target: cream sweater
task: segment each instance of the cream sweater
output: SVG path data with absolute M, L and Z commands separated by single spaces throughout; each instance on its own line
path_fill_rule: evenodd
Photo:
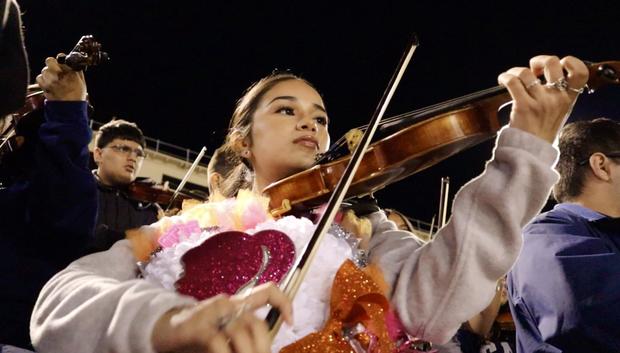
M 513 128 L 505 128 L 499 133 L 493 157 L 482 174 L 464 186 L 455 197 L 451 219 L 431 243 L 421 246 L 409 233 L 397 230 L 381 211 L 370 216 L 374 233 L 370 245 L 370 261 L 379 264 L 392 291 L 391 298 L 404 324 L 412 335 L 437 343 L 443 343 L 449 340 L 461 324 L 485 308 L 493 297 L 497 279 L 508 271 L 518 256 L 522 243 L 521 228 L 541 210 L 558 175 L 552 168 L 558 151 L 550 144 L 532 135 Z M 38 352 L 103 352 L 128 353 L 153 352 L 150 337 L 155 323 L 161 315 L 172 308 L 194 303 L 194 299 L 174 293 L 135 277 L 137 269 L 128 241 L 122 239 L 108 251 L 90 255 L 76 261 L 50 280 L 40 294 L 31 319 L 31 337 Z

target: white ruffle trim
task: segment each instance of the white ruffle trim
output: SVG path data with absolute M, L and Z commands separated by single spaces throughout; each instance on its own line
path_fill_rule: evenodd
M 322 242 L 305 279 L 293 303 L 294 323 L 292 327 L 283 324 L 272 346 L 272 352 L 277 352 L 283 347 L 321 328 L 328 315 L 331 285 L 338 269 L 345 260 L 352 258 L 352 248 L 346 241 L 328 232 Z M 194 234 L 187 238 L 182 240 L 174 247 L 165 249 L 155 255 L 142 271 L 145 279 L 174 291 L 174 284 L 178 279 L 182 271 L 180 259 L 187 251 L 199 245 L 205 240 L 221 231 L 215 230 Z M 270 219 L 245 233 L 252 234 L 265 229 L 273 229 L 283 232 L 289 236 L 295 245 L 297 256 L 301 253 L 312 235 L 316 227 L 312 222 L 305 218 L 297 218 L 293 216 L 288 216 L 276 221 Z M 257 315 L 264 317 L 268 310 L 265 308 L 258 311 Z

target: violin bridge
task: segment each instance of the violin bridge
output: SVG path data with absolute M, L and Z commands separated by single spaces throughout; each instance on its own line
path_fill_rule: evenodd
M 272 209 L 269 213 L 275 218 L 277 218 L 282 215 L 287 213 L 288 212 L 292 209 L 291 204 L 289 199 L 284 199 L 282 202 L 280 207 Z
M 351 129 L 344 136 L 347 142 L 347 146 L 349 150 L 351 154 L 357 147 L 363 136 L 363 132 L 359 129 Z

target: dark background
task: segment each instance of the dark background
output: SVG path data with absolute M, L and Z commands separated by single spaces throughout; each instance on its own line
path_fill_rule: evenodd
M 573 55 L 590 61 L 620 60 L 618 7 L 613 0 L 606 3 L 545 1 L 494 2 L 489 3 L 432 1 L 372 2 L 368 4 L 336 2 L 244 2 L 187 1 L 21 0 L 33 77 L 41 68 L 45 57 L 69 51 L 82 34 L 94 34 L 111 56 L 112 62 L 87 72 L 89 91 L 96 109 L 94 120 L 105 122 L 116 116 L 137 122 L 146 135 L 196 150 L 205 145 L 212 151 L 221 144 L 235 101 L 252 82 L 276 69 L 290 69 L 313 82 L 324 95 L 331 122 L 330 130 L 333 142 L 350 128 L 360 125 L 369 119 L 411 33 L 417 33 L 421 43 L 388 111 L 387 117 L 494 86 L 499 73 L 511 67 L 527 65 L 530 57 L 539 54 Z M 485 143 L 449 159 L 430 169 L 377 193 L 382 206 L 396 208 L 413 217 L 428 221 L 437 212 L 440 176 L 451 177 L 451 196 L 464 183 L 481 172 L 491 153 L 491 143 Z M 586 119 L 603 115 L 619 120 L 620 88 L 609 87 L 591 96 L 582 96 L 571 119 Z

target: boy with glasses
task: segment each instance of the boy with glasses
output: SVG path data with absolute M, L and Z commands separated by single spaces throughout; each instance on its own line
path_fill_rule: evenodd
M 92 251 L 101 251 L 106 250 L 117 241 L 125 238 L 129 230 L 156 222 L 159 208 L 157 204 L 139 202 L 129 198 L 126 191 L 128 186 L 135 181 L 145 157 L 145 139 L 141 131 L 136 124 L 123 120 L 113 120 L 100 127 L 96 135 L 93 156 L 98 167 L 93 173 L 97 181 L 99 196 L 98 213 Z

